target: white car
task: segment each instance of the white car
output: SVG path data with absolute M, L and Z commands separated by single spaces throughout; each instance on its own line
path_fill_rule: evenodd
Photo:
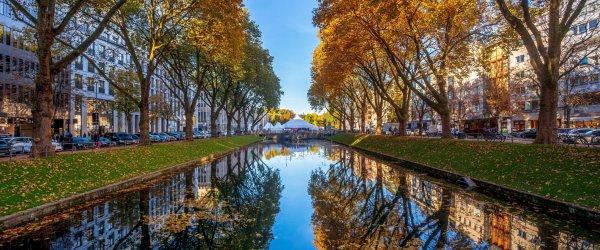
M 63 146 L 55 140 L 52 140 L 52 144 L 55 150 L 55 151 L 60 152 L 58 151 L 63 151 Z
M 7 143 L 11 146 L 12 150 L 17 153 L 29 153 L 31 152 L 32 144 L 32 139 L 28 137 L 12 137 L 14 138 L 10 138 L 6 139 Z

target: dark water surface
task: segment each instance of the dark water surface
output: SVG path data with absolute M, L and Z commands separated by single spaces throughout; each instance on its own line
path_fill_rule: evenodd
M 600 233 L 579 227 L 573 222 L 557 220 L 462 189 L 451 184 L 396 166 L 392 166 L 344 147 L 320 141 L 286 145 L 263 143 L 237 152 L 209 164 L 193 167 L 128 191 L 82 207 L 74 208 L 41 221 L 5 231 L 0 233 L 0 249 L 277 249 L 518 249 L 600 249 Z

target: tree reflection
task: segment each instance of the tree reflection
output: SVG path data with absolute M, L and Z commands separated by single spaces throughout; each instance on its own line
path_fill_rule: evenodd
M 279 203 L 282 187 L 279 172 L 266 165 L 253 150 L 245 150 L 195 170 L 186 174 L 186 184 L 185 200 L 180 211 L 171 214 L 161 231 L 158 237 L 162 239 L 161 245 L 175 249 L 203 248 L 210 249 L 255 249 L 266 248 L 273 237 L 272 228 L 276 215 L 279 211 Z M 194 185 L 194 178 L 203 178 L 203 171 L 209 168 L 210 176 L 210 182 L 199 181 L 199 185 Z
M 325 170 L 319 169 L 313 172 L 309 186 L 309 192 L 313 201 L 314 212 L 312 221 L 315 233 L 315 246 L 324 249 L 340 248 L 363 249 L 395 248 L 402 247 L 443 248 L 448 245 L 448 224 L 452 193 L 428 182 L 411 178 L 407 174 L 353 152 L 345 150 L 333 150 L 330 155 L 335 155 L 338 161 Z M 451 243 L 456 246 L 469 245 L 459 238 L 454 238 Z

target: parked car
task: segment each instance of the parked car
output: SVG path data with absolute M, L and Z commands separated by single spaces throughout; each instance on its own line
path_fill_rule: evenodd
M 167 135 L 172 137 L 176 139 L 174 140 L 178 140 L 185 139 L 185 137 L 183 137 L 183 139 L 181 135 L 183 134 L 176 132 L 172 132 L 170 133 L 166 133 Z
M 10 155 L 12 151 L 12 147 L 8 144 L 8 142 L 4 140 L 0 140 L 0 155 L 5 156 Z
M 204 131 L 195 131 L 193 136 L 195 140 L 196 139 L 207 138 L 207 133 Z
M 118 132 L 114 133 L 107 133 L 105 137 L 119 145 L 129 145 L 134 143 L 134 139 L 132 138 L 130 134 L 122 132 Z
M 568 134 L 569 136 L 582 135 L 593 130 L 594 129 L 586 128 L 581 128 L 579 129 L 573 129 L 568 132 Z
M 52 142 L 52 144 L 54 148 L 54 150 L 58 152 L 63 151 L 63 147 L 60 143 L 53 139 Z
M 7 143 L 11 146 L 12 150 L 17 153 L 27 153 L 31 152 L 32 142 L 31 138 L 27 137 L 12 137 L 14 138 L 9 138 L 5 139 Z
M 164 135 L 156 133 L 151 133 L 150 135 L 156 136 L 157 137 L 159 142 L 164 142 L 168 140 L 168 138 Z
M 149 136 L 150 142 L 160 142 L 162 141 L 160 136 L 154 134 L 150 134 Z
M 159 135 L 164 137 L 165 139 L 165 141 L 173 141 L 177 140 L 176 138 L 172 136 L 167 134 L 168 133 L 160 133 Z
M 533 128 L 534 129 L 528 129 L 530 130 L 523 131 L 519 133 L 518 134 L 519 137 L 524 138 L 535 139 L 537 135 L 537 129 Z
M 589 131 L 583 135 L 588 143 L 600 143 L 600 129 L 595 130 Z
M 133 143 L 135 144 L 139 144 L 140 140 L 139 134 L 131 134 L 132 140 L 133 138 Z
M 77 150 L 88 149 L 92 149 L 96 148 L 96 143 L 91 141 L 90 140 L 89 138 L 85 137 L 73 137 L 71 143 L 65 143 L 63 147 L 64 147 L 65 150 Z
M 102 137 L 98 140 L 100 140 L 100 146 L 103 147 L 112 147 L 117 145 L 116 142 L 112 141 L 107 138 L 103 137 Z
M 572 129 L 565 135 L 560 137 L 563 143 L 574 144 L 580 143 L 584 143 L 585 142 L 581 141 L 579 137 L 583 137 L 587 134 L 585 133 L 592 131 L 592 129 L 585 128 L 581 129 Z
M 569 128 L 558 128 L 557 131 L 558 136 L 566 136 L 571 129 Z

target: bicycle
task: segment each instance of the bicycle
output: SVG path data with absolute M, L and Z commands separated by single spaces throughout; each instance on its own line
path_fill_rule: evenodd
M 505 142 L 506 140 L 506 136 L 501 133 L 500 133 L 488 131 L 483 134 L 483 136 L 485 141 L 489 141 L 493 142 L 497 141 L 501 142 Z

